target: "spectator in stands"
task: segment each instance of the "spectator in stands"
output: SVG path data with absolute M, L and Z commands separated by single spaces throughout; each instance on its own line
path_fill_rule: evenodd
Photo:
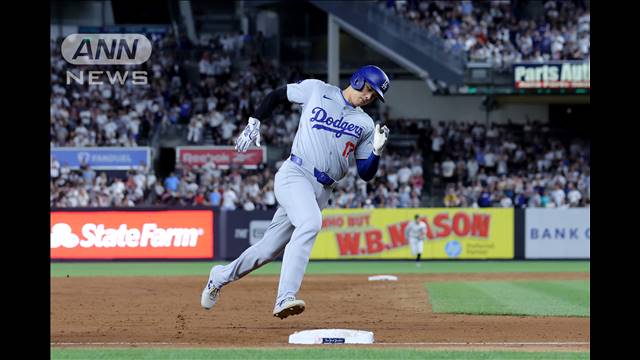
M 168 192 L 176 192 L 178 189 L 178 185 L 180 182 L 175 173 L 176 172 L 172 172 L 169 177 L 166 178 L 164 182 L 164 186 Z
M 200 143 L 202 135 L 203 128 L 203 124 L 202 115 L 198 114 L 197 116 L 192 118 L 189 125 L 188 132 L 187 140 L 191 143 L 196 144 Z
M 479 166 L 478 162 L 474 157 L 470 157 L 467 159 L 466 166 L 467 171 L 466 175 L 470 181 L 474 181 L 478 172 Z
M 270 209 L 276 208 L 277 204 L 272 183 L 268 183 L 264 189 L 264 196 L 263 201 L 267 208 Z
M 243 209 L 246 211 L 252 211 L 256 209 L 256 206 L 251 199 L 252 198 L 244 198 Z
M 434 155 L 434 159 L 439 162 L 441 161 L 442 157 L 442 147 L 444 143 L 444 139 L 443 138 L 438 132 L 434 132 L 431 139 L 432 141 L 432 145 L 431 149 Z
M 409 202 L 410 207 L 415 208 L 421 207 L 420 206 L 421 202 L 420 199 L 420 195 L 416 190 L 412 191 L 411 195 L 410 204 Z
M 478 206 L 483 208 L 492 206 L 491 197 L 491 192 L 490 192 L 485 188 L 483 188 L 483 189 L 478 200 Z
M 403 185 L 408 183 L 411 177 L 412 173 L 411 169 L 409 168 L 407 163 L 404 163 L 402 167 L 397 171 L 397 177 L 398 183 L 399 185 Z
M 555 203 L 555 207 L 560 207 L 564 205 L 566 196 L 565 192 L 563 189 L 562 184 L 561 182 L 557 182 L 555 186 L 555 188 L 551 193 L 551 197 L 553 200 L 554 205 Z
M 236 193 L 230 185 L 225 185 L 224 188 L 223 186 L 224 190 L 222 197 L 223 197 L 222 210 L 235 210 L 237 206 L 238 198 L 237 194 Z
M 82 177 L 85 183 L 89 186 L 91 186 L 94 182 L 95 177 L 96 179 L 96 174 L 94 170 L 87 164 L 82 164 L 80 168 L 80 169 L 82 173 Z
M 463 52 L 470 61 L 484 61 L 503 69 L 518 61 L 532 61 L 589 58 L 589 43 L 590 19 L 589 10 L 584 8 L 584 3 L 580 1 L 548 1 L 543 4 L 535 3 L 531 6 L 541 6 L 544 16 L 536 19 L 530 19 L 528 11 L 517 11 L 519 2 L 452 2 L 436 1 L 398 2 L 394 5 L 387 5 L 383 7 L 422 28 L 431 36 L 443 39 L 444 49 L 454 53 Z M 577 38 L 585 39 L 578 45 Z
M 276 68 L 268 62 L 252 61 L 247 69 L 236 72 L 227 60 L 234 52 L 238 37 L 226 35 L 214 41 L 207 54 L 203 54 L 198 65 L 201 78 L 198 84 L 187 82 L 175 56 L 154 52 L 150 66 L 154 79 L 147 89 L 114 88 L 110 86 L 99 86 L 91 92 L 80 86 L 63 86 L 66 64 L 59 54 L 52 54 L 51 146 L 133 146 L 145 139 L 142 128 L 185 121 L 185 141 L 230 146 L 241 121 L 241 113 L 250 111 L 264 93 L 286 81 L 295 81 L 293 72 Z M 461 183 L 452 191 L 462 206 L 500 206 L 504 196 L 512 200 L 514 206 L 537 203 L 540 207 L 548 186 L 558 182 L 567 187 L 566 204 L 585 206 L 589 203 L 589 145 L 575 143 L 569 148 L 550 141 L 544 126 L 537 123 L 526 124 L 524 138 L 512 140 L 508 132 L 499 125 L 461 124 L 440 122 L 435 127 L 423 126 L 431 159 L 427 163 L 434 163 L 434 172 L 424 168 L 420 154 L 389 154 L 382 161 L 379 177 L 371 184 L 347 178 L 336 186 L 345 193 L 343 199 L 332 199 L 332 205 L 340 207 L 382 206 L 389 207 L 420 206 L 420 196 L 426 178 L 430 180 L 427 189 L 445 173 L 449 177 L 451 164 L 439 164 L 445 151 L 454 166 L 449 184 Z M 121 187 L 113 177 L 91 175 L 92 169 L 72 170 L 51 160 L 52 205 L 76 205 L 85 201 L 80 189 L 85 188 L 91 206 L 123 205 L 181 204 L 185 206 L 201 202 L 217 207 L 230 188 L 236 198 L 227 202 L 230 207 L 242 207 L 249 202 L 256 208 L 277 206 L 270 185 L 259 176 L 263 170 L 236 173 L 213 166 L 175 172 L 166 179 L 157 179 L 146 170 L 130 174 L 123 191 L 112 191 Z M 549 54 L 555 39 L 564 38 L 562 54 L 583 36 L 588 40 L 588 11 L 578 13 L 582 22 L 576 25 L 577 38 L 571 25 L 563 29 L 525 22 L 510 35 L 511 28 L 522 23 L 505 21 L 512 16 L 506 6 L 495 6 L 494 11 L 485 12 L 486 4 L 474 3 L 448 5 L 430 2 L 407 6 L 419 22 L 426 19 L 419 14 L 428 11 L 440 18 L 435 25 L 440 33 L 453 39 L 452 46 L 483 47 L 504 47 L 493 52 L 507 58 L 515 58 L 514 52 L 531 49 L 546 55 L 540 44 L 549 36 Z M 295 105 L 267 123 L 264 134 L 269 145 L 290 145 L 297 123 Z M 500 20 L 498 30 L 486 32 L 483 25 L 465 24 L 482 18 L 462 20 L 459 24 L 447 23 L 452 14 L 440 10 L 449 7 L 461 15 L 463 6 L 473 17 L 478 14 Z M 565 3 L 556 3 L 561 18 L 567 15 Z M 410 119 L 399 128 L 411 132 Z M 195 120 L 193 131 L 186 124 Z M 227 45 L 215 45 L 222 39 Z
M 444 199 L 444 203 L 445 207 L 459 207 L 461 203 L 461 202 L 457 194 L 453 185 L 454 184 L 449 184 L 451 185 L 447 186 L 446 194 Z
M 51 179 L 57 179 L 60 175 L 60 163 L 52 156 L 50 156 L 50 175 Z
M 506 196 L 505 194 L 501 194 L 500 205 L 501 207 L 505 208 L 509 208 L 513 207 L 513 203 L 510 197 Z
M 456 164 L 452 161 L 450 157 L 446 157 L 445 161 L 444 161 L 441 166 L 443 180 L 447 183 L 452 183 L 456 182 L 455 170 Z
M 546 190 L 542 190 L 540 194 L 540 207 L 544 208 L 555 207 L 555 205 L 550 199 L 549 195 L 548 195 Z
M 220 191 L 219 193 L 218 189 L 213 189 L 209 194 L 209 200 L 210 206 L 217 207 L 219 207 L 221 204 L 222 197 Z

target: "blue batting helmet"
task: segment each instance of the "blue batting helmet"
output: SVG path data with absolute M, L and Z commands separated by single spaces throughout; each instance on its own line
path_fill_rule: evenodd
M 367 65 L 358 69 L 352 76 L 350 82 L 351 87 L 360 92 L 364 87 L 366 81 L 376 92 L 380 100 L 384 102 L 384 93 L 388 90 L 389 84 L 389 79 L 383 70 L 376 66 L 372 65 Z

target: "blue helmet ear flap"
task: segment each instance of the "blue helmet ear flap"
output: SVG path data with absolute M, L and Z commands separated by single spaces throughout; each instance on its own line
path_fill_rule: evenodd
M 359 91 L 363 89 L 365 81 L 364 77 L 359 74 L 359 72 L 357 72 L 352 75 L 350 83 L 352 88 Z

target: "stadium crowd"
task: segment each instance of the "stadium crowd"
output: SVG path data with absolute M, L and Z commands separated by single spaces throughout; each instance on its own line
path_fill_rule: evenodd
M 543 7 L 541 16 L 528 16 L 528 12 L 524 11 L 525 1 L 495 0 L 489 1 L 385 0 L 380 2 L 380 6 L 395 14 L 402 16 L 426 30 L 428 34 L 443 40 L 445 49 L 454 52 L 465 52 L 469 61 L 491 63 L 494 67 L 507 69 L 512 63 L 524 61 L 538 62 L 564 60 L 581 60 L 590 58 L 590 11 L 585 1 L 568 1 L 547 0 L 538 4 Z
M 196 66 L 207 75 L 196 87 L 188 80 L 190 59 L 176 54 L 188 53 L 190 46 L 185 50 L 170 33 L 165 36 L 151 36 L 153 51 L 150 60 L 134 69 L 147 72 L 147 85 L 132 84 L 130 71 L 123 85 L 112 85 L 107 78 L 100 78 L 101 84 L 89 84 L 86 73 L 82 84 L 67 75 L 68 70 L 78 78 L 81 72 L 92 69 L 86 66 L 69 65 L 62 57 L 60 50 L 61 38 L 51 41 L 51 75 L 50 138 L 52 147 L 109 146 L 137 146 L 142 141 L 147 141 L 155 128 L 160 125 L 187 124 L 195 113 L 203 114 L 215 108 L 231 120 L 241 116 L 229 105 L 237 94 L 230 90 L 237 86 L 239 80 L 226 78 L 229 72 L 230 57 L 241 52 L 245 46 L 244 38 L 238 35 L 226 34 L 210 39 L 207 44 L 194 50 L 202 53 L 202 60 Z M 133 70 L 125 66 L 106 70 Z M 220 99 L 218 94 L 223 94 L 224 99 Z M 230 117 L 229 112 L 235 113 Z
M 230 71 L 215 75 L 211 72 L 200 69 L 201 80 L 200 86 L 193 89 L 191 99 L 193 106 L 190 116 L 188 128 L 187 141 L 192 144 L 203 144 L 206 135 L 208 134 L 212 144 L 221 145 L 233 145 L 238 131 L 245 125 L 246 120 L 255 109 L 260 99 L 277 87 L 302 79 L 302 75 L 296 67 L 277 67 L 269 62 L 252 59 L 246 68 L 238 71 Z M 296 105 L 275 110 L 273 117 L 265 121 L 278 126 L 266 127 L 260 135 L 270 144 L 279 145 L 291 143 L 297 126 Z M 205 60 L 206 53 L 200 63 Z
M 154 39 L 154 47 L 159 49 L 151 59 L 149 67 L 153 75 L 148 86 L 123 86 L 76 84 L 65 85 L 67 65 L 58 50 L 60 41 L 52 41 L 51 147 L 110 146 L 138 146 L 140 139 L 146 139 L 155 126 L 188 123 L 187 142 L 201 145 L 208 131 L 214 145 L 233 145 L 237 134 L 262 97 L 277 86 L 299 80 L 303 76 L 297 68 L 278 68 L 254 57 L 242 71 L 233 71 L 229 55 L 241 53 L 243 45 L 239 37 L 225 36 L 208 41 L 197 65 L 200 80 L 196 86 L 186 80 L 185 62 L 173 56 L 176 42 L 171 36 Z M 158 179 L 153 170 L 142 166 L 130 170 L 124 177 L 102 172 L 98 174 L 88 166 L 74 171 L 51 157 L 51 206 L 61 207 L 146 206 L 162 205 L 185 206 L 197 205 L 218 206 L 224 209 L 262 209 L 276 206 L 273 191 L 273 169 L 248 170 L 239 168 L 221 169 L 211 162 L 202 167 L 184 168 L 178 164 L 175 172 L 164 179 Z M 356 167 L 352 167 L 348 177 L 336 185 L 336 196 L 329 205 L 335 207 L 378 207 L 417 206 L 424 181 L 419 157 L 401 160 L 399 155 L 391 155 L 381 162 L 382 179 L 369 184 L 356 179 Z M 265 119 L 261 134 L 265 143 L 278 146 L 291 144 L 298 124 L 299 109 L 297 104 L 274 111 L 272 119 Z
M 590 143 L 578 137 L 567 143 L 544 124 L 532 123 L 522 126 L 504 126 L 443 122 L 432 127 L 428 125 L 424 130 L 429 136 L 428 148 L 434 163 L 431 173 L 424 171 L 422 154 L 417 147 L 409 156 L 390 150 L 382 157 L 378 174 L 372 182 L 366 183 L 358 178 L 355 166 L 351 167 L 347 176 L 337 183 L 328 207 L 340 208 L 399 207 L 418 207 L 426 178 L 431 182 L 440 182 L 446 186 L 442 203 L 447 207 L 588 207 L 590 203 Z M 141 166 L 130 170 L 124 179 L 97 173 L 88 167 L 73 171 L 52 158 L 51 167 L 51 205 L 59 207 L 94 206 L 195 206 L 199 205 L 219 207 L 226 210 L 241 209 L 249 210 L 273 208 L 276 204 L 273 189 L 273 175 L 282 162 L 277 162 L 274 168 L 264 167 L 254 170 L 235 167 L 224 170 L 211 161 L 203 166 L 190 167 L 177 164 L 174 172 L 165 178 L 158 178 L 153 171 Z M 274 126 L 267 123 L 265 129 Z
M 141 166 L 129 170 L 124 178 L 120 176 L 108 176 L 106 172 L 99 173 L 87 166 L 74 170 L 51 158 L 51 207 L 102 207 L 111 206 L 122 207 L 145 206 L 212 206 L 227 210 L 243 209 L 248 210 L 274 208 L 276 203 L 273 187 L 273 175 L 282 162 L 278 162 L 274 168 L 265 167 L 253 170 L 234 167 L 222 169 L 212 162 L 199 166 L 190 167 L 177 164 L 175 171 L 165 178 L 158 178 L 153 171 Z M 415 207 L 420 205 L 420 196 L 424 182 L 420 154 L 415 154 L 407 158 L 396 154 L 389 154 L 381 160 L 379 176 L 373 181 L 368 183 L 358 179 L 355 165 L 349 169 L 349 175 L 336 184 L 329 206 L 345 208 L 368 207 Z
M 66 83 L 66 72 L 69 68 L 59 52 L 61 39 L 51 43 L 51 147 L 136 146 L 147 141 L 156 127 L 180 125 L 187 127 L 187 143 L 203 145 L 206 135 L 214 145 L 233 145 L 237 135 L 261 98 L 276 87 L 302 79 L 303 75 L 298 68 L 281 68 L 251 55 L 250 43 L 238 34 L 229 34 L 210 39 L 197 48 L 199 60 L 192 63 L 199 76 L 198 82 L 188 81 L 189 59 L 176 56 L 179 45 L 171 35 L 153 38 L 155 53 L 145 66 L 150 75 L 148 86 L 126 84 L 121 86 Z M 375 179 L 367 184 L 358 178 L 355 166 L 351 166 L 348 177 L 337 183 L 328 207 L 344 208 L 397 207 L 419 207 L 426 179 L 447 183 L 444 206 L 558 207 L 589 206 L 589 143 L 564 143 L 545 135 L 545 127 L 539 124 L 530 124 L 517 131 L 495 126 L 487 128 L 476 124 L 441 123 L 433 127 L 412 120 L 394 121 L 388 123 L 395 134 L 424 132 L 430 143 L 417 145 L 410 154 L 388 150 L 380 163 L 380 169 Z M 152 169 L 142 165 L 131 169 L 124 175 L 97 171 L 87 166 L 75 170 L 51 157 L 51 207 L 215 206 L 226 210 L 241 209 L 249 210 L 273 208 L 276 204 L 273 188 L 273 176 L 281 161 L 274 168 L 264 167 L 254 170 L 238 168 L 222 169 L 212 162 L 200 167 L 186 167 L 178 163 L 174 172 L 161 179 Z M 261 135 L 267 145 L 288 146 L 292 143 L 298 123 L 299 107 L 292 105 L 275 111 L 271 119 L 263 121 Z M 427 172 L 423 167 L 423 146 L 428 147 L 436 165 Z M 236 71 L 231 62 L 239 56 L 247 59 L 247 65 Z M 441 2 L 434 2 L 436 7 L 446 6 Z
M 590 203 L 590 144 L 588 140 L 573 136 L 569 139 L 561 139 L 562 135 L 545 125 L 534 122 L 521 126 L 488 126 L 451 123 L 441 123 L 433 129 L 431 137 L 431 149 L 435 159 L 433 174 L 447 186 L 443 202 L 446 207 L 588 207 Z

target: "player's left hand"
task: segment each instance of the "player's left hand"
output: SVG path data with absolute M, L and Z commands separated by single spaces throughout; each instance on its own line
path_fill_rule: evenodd
M 385 124 L 381 129 L 380 124 L 376 124 L 374 133 L 373 146 L 373 153 L 379 157 L 381 153 L 388 140 L 389 134 L 389 130 Z
M 235 149 L 239 152 L 246 152 L 250 145 L 255 143 L 256 146 L 260 147 L 260 122 L 257 118 L 249 117 L 248 124 L 240 135 L 237 139 Z

